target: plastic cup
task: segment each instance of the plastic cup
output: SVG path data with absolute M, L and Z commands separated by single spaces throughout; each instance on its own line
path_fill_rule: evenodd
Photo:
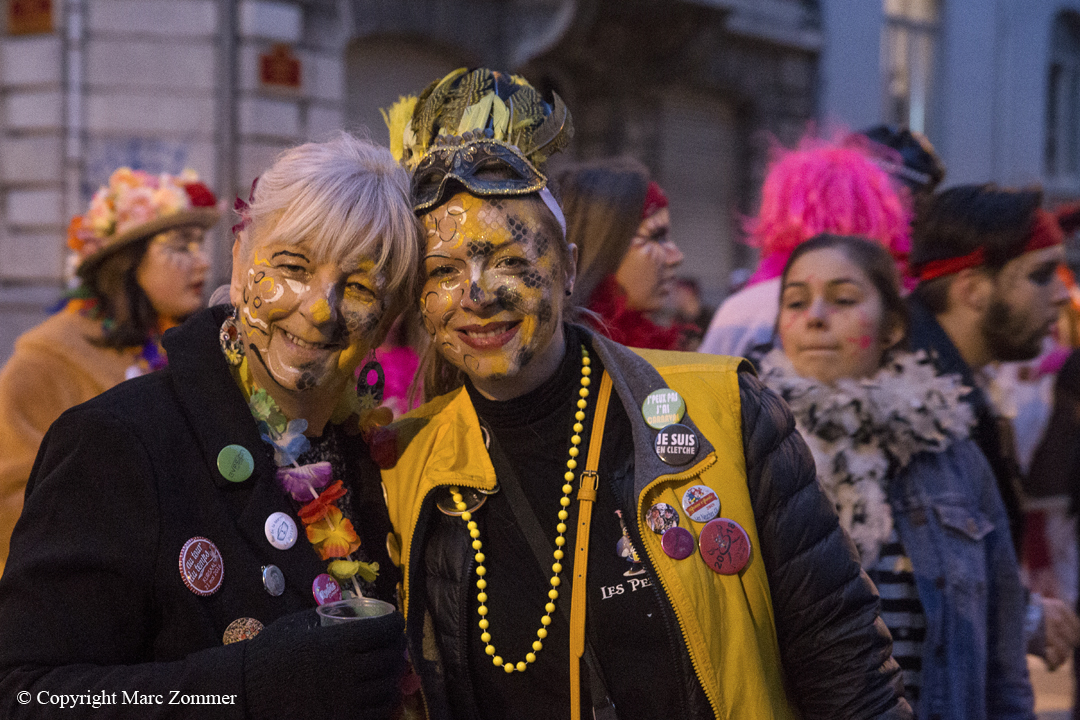
M 317 607 L 316 610 L 319 617 L 321 626 L 328 626 L 387 615 L 397 610 L 392 604 L 372 598 L 358 597 L 327 603 Z

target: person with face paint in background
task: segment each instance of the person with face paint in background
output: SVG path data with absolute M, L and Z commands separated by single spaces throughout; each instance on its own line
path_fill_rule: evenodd
M 1032 689 L 1028 677 L 1022 616 L 1026 600 L 1002 502 L 992 470 L 969 433 L 975 417 L 961 397 L 966 390 L 956 375 L 938 376 L 928 356 L 903 351 L 907 315 L 894 262 L 885 249 L 866 239 L 822 234 L 796 247 L 783 270 L 777 335 L 781 345 L 764 355 L 759 364 L 764 382 L 788 402 L 801 433 L 814 454 L 819 480 L 859 551 L 862 564 L 881 592 L 884 619 L 894 639 L 893 653 L 904 670 L 905 695 L 921 717 L 960 718 L 1034 718 Z
M 956 186 L 927 198 L 920 206 L 913 229 L 912 266 L 920 282 L 909 298 L 912 347 L 929 351 L 939 372 L 959 375 L 970 391 L 963 397 L 975 413 L 976 423 L 971 434 L 993 469 L 1008 516 L 1012 540 L 1020 556 L 1023 533 L 1022 495 L 1011 422 L 1000 416 L 991 403 L 982 369 L 992 362 L 1030 360 L 1037 355 L 1069 296 L 1057 271 L 1064 258 L 1063 233 L 1055 217 L 1040 208 L 1042 193 L 1038 190 L 1012 190 L 989 185 Z M 1013 619 L 1028 625 L 1029 651 L 1044 658 L 1052 669 L 1063 663 L 1080 641 L 1080 620 L 1063 601 L 1031 595 L 1025 618 Z
M 57 313 L 17 339 L 13 354 L 0 373 L 0 574 L 4 568 L 11 532 L 21 511 L 25 486 L 38 448 L 47 429 L 62 412 L 101 393 L 124 380 L 163 367 L 167 361 L 160 335 L 203 306 L 203 287 L 209 272 L 209 261 L 203 246 L 204 233 L 221 217 L 215 196 L 190 169 L 177 176 L 166 174 L 154 175 L 122 166 L 111 174 L 109 182 L 95 193 L 86 214 L 74 217 L 69 229 L 70 262 L 78 282 Z
M 578 164 L 560 171 L 553 181 L 566 217 L 568 241 L 578 247 L 578 270 L 571 302 L 597 314 L 600 321 L 591 323 L 598 332 L 623 345 L 660 350 L 685 349 L 694 334 L 701 334 L 694 328 L 679 323 L 666 327 L 655 323 L 649 315 L 664 308 L 675 286 L 675 270 L 683 261 L 683 254 L 669 237 L 670 217 L 667 198 L 642 164 L 630 158 L 610 158 Z
M 305 144 L 282 153 L 256 184 L 250 203 L 237 202 L 230 304 L 201 310 L 163 338 L 171 362 L 165 370 L 130 381 L 62 415 L 46 436 L 29 482 L 26 507 L 13 535 L 9 561 L 0 585 L 0 715 L 6 718 L 39 717 L 41 700 L 20 704 L 15 698 L 101 693 L 116 700 L 65 709 L 69 717 L 148 718 L 177 716 L 170 700 L 182 699 L 184 718 L 389 718 L 398 703 L 404 659 L 403 617 L 398 613 L 320 628 L 314 607 L 338 596 L 358 595 L 393 602 L 400 575 L 385 553 L 390 524 L 367 443 L 375 413 L 366 387 L 357 389 L 354 372 L 381 340 L 410 293 L 418 255 L 417 224 L 411 210 L 407 175 L 385 149 L 342 133 L 328 142 Z
M 632 351 L 571 322 L 577 248 L 565 241 L 562 212 L 547 188 L 541 162 L 570 139 L 570 115 L 556 94 L 549 103 L 521 78 L 483 69 L 460 69 L 393 107 L 387 115 L 392 149 L 413 172 L 413 202 L 424 228 L 423 280 L 418 300 L 434 349 L 424 388 L 434 399 L 383 430 L 382 442 L 394 449 L 382 466 L 395 534 L 393 553 L 401 562 L 409 647 L 431 718 L 621 718 L 911 718 L 873 590 L 815 479 L 810 456 L 782 402 L 737 359 L 656 351 Z M 677 514 L 677 527 L 653 521 L 664 537 L 647 525 L 650 509 L 659 503 L 655 516 Z

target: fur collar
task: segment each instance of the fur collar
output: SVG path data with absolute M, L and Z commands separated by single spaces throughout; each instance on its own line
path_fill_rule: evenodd
M 875 565 L 882 545 L 894 530 L 887 495 L 888 483 L 920 452 L 943 452 L 955 441 L 966 438 L 975 422 L 970 406 L 960 400 L 969 391 L 955 375 L 939 375 L 925 353 L 894 353 L 878 374 L 866 379 L 842 379 L 832 386 L 798 376 L 781 349 L 774 349 L 761 360 L 762 380 L 788 403 L 795 417 L 798 429 L 812 451 L 821 485 L 839 513 L 841 524 L 858 546 L 864 568 Z

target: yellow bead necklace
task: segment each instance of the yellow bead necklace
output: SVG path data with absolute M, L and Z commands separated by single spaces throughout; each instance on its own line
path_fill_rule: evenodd
M 564 554 L 566 524 L 577 463 L 576 459 L 580 453 L 581 435 L 589 391 L 591 368 L 588 350 L 582 345 L 582 361 L 579 397 L 567 463 L 558 515 L 557 534 L 553 556 L 555 561 L 552 566 L 553 575 L 550 579 L 549 601 L 545 604 L 545 614 L 540 618 L 541 626 L 537 631 L 537 638 L 532 645 L 532 652 L 527 653 L 524 660 L 516 663 L 506 661 L 497 653 L 489 631 L 487 600 L 484 559 L 478 526 L 468 510 L 458 487 L 450 487 L 454 503 L 469 531 L 475 553 L 479 608 L 479 627 L 482 631 L 481 639 L 485 644 L 485 653 L 492 657 L 493 664 L 504 669 L 506 673 L 523 672 L 541 650 L 548 633 L 547 628 L 551 623 L 551 615 L 556 609 L 555 602 L 559 596 L 560 576 Z

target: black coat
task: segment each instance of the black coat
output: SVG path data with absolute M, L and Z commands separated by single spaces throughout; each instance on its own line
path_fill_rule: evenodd
M 108 709 L 81 706 L 61 712 L 66 717 L 247 717 L 244 683 L 245 642 L 223 646 L 222 635 L 231 621 L 249 616 L 267 625 L 281 616 L 314 606 L 312 580 L 326 568 L 302 533 L 291 550 L 274 549 L 264 535 L 264 521 L 275 510 L 296 515 L 275 478 L 275 463 L 220 352 L 217 334 L 225 312 L 221 307 L 203 311 L 164 337 L 170 363 L 165 370 L 127 382 L 63 414 L 46 434 L 29 480 L 25 508 L 12 537 L 11 554 L 0 587 L 0 718 L 51 716 L 61 710 L 38 705 L 38 693 L 117 693 Z M 379 594 L 389 601 L 399 576 L 384 551 L 389 525 L 377 473 L 359 436 L 346 446 L 355 527 L 371 558 L 380 562 Z M 222 553 L 224 568 L 222 587 L 210 597 L 199 597 L 185 586 L 178 568 L 183 543 L 196 535 L 211 539 Z M 166 704 L 174 690 L 182 694 L 234 695 L 234 704 L 200 707 L 123 705 L 122 691 L 163 695 Z M 216 468 L 218 451 L 232 443 L 248 448 L 255 461 L 254 473 L 245 482 L 228 482 Z M 276 564 L 285 576 L 285 593 L 275 598 L 263 588 L 261 567 Z M 30 704 L 17 703 L 17 692 L 25 690 L 34 694 Z

